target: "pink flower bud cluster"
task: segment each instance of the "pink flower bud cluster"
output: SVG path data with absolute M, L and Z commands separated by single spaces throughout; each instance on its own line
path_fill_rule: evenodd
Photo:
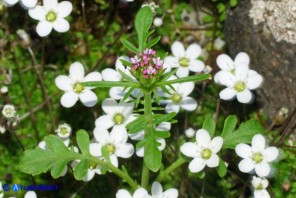
M 163 67 L 164 61 L 159 57 L 155 57 L 156 51 L 152 49 L 145 49 L 144 52 L 139 52 L 138 54 L 131 58 L 132 68 L 133 71 L 141 71 L 145 79 L 146 78 L 151 78 L 157 74 L 159 70 L 163 69 Z

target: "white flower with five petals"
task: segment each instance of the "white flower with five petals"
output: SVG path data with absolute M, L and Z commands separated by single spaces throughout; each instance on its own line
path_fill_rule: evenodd
M 266 189 L 269 183 L 267 179 L 266 178 L 262 178 L 254 176 L 253 177 L 253 178 L 251 182 L 254 189 L 254 198 L 270 198 L 270 196 L 267 190 Z
M 135 115 L 133 114 L 132 114 L 134 107 L 134 103 L 124 103 L 126 102 L 117 103 L 115 99 L 110 98 L 106 98 L 102 103 L 102 108 L 106 115 L 103 115 L 96 119 L 95 123 L 96 127 L 107 129 L 111 128 L 113 126 L 117 126 L 125 129 L 127 124 L 136 119 Z
M 48 35 L 49 35 L 52 30 L 53 29 L 61 33 L 67 32 L 70 28 L 69 22 L 63 18 L 69 16 L 72 10 L 72 3 L 68 1 L 63 1 L 59 3 L 58 2 L 57 0 L 43 0 L 43 6 L 38 5 L 34 8 L 29 10 L 29 13 L 30 17 L 34 19 L 39 21 L 38 26 L 37 24 L 36 30 L 39 36 L 44 37 Z
M 148 195 L 147 189 L 146 191 L 144 188 L 138 188 L 133 194 L 132 196 L 127 190 L 123 189 L 118 190 L 116 194 L 116 198 L 146 198 L 144 197 Z
M 20 2 L 21 6 L 25 8 L 26 9 L 30 9 L 35 7 L 37 3 L 38 0 L 3 0 L 3 3 L 7 6 L 9 7 L 14 5 L 18 2 Z
M 236 151 L 237 155 L 243 158 L 240 162 L 238 166 L 241 172 L 248 173 L 255 169 L 256 174 L 261 177 L 266 177 L 270 172 L 270 167 L 268 163 L 269 163 L 275 160 L 278 156 L 279 152 L 277 148 L 275 147 L 271 147 L 265 148 L 265 139 L 261 134 L 257 134 L 252 138 L 252 142 L 251 144 L 252 146 L 242 143 L 238 144 L 235 148 L 235 153 Z
M 191 44 L 185 51 L 185 49 L 182 43 L 178 41 L 175 41 L 172 46 L 171 49 L 174 56 L 167 56 L 164 61 L 164 66 L 167 70 L 166 71 L 172 70 L 170 69 L 173 68 L 178 68 L 176 74 L 179 78 L 186 77 L 189 75 L 189 71 L 196 72 L 201 72 L 204 70 L 205 66 L 203 62 L 197 59 L 201 54 L 202 50 L 200 46 L 197 44 Z
M 190 163 L 189 166 L 189 170 L 194 173 L 200 172 L 202 170 L 207 166 L 212 168 L 213 167 L 217 167 L 219 164 L 219 158 L 217 154 L 218 150 L 219 152 L 222 147 L 223 143 L 223 138 L 221 137 L 214 137 L 211 141 L 211 138 L 208 132 L 204 129 L 199 129 L 196 134 L 196 143 L 188 142 L 182 145 L 180 149 L 182 153 L 186 156 L 194 158 Z
M 90 149 L 90 154 L 93 156 L 98 157 L 102 157 L 102 153 L 101 150 L 104 146 L 109 154 L 109 155 L 111 163 L 116 167 L 118 167 L 118 157 L 124 158 L 128 158 L 132 156 L 134 152 L 134 148 L 132 144 L 128 143 L 127 144 L 128 136 L 127 132 L 124 127 L 123 129 L 122 127 L 114 126 L 111 132 L 109 133 L 106 128 L 105 130 L 103 127 L 96 127 L 94 130 L 94 136 L 96 141 L 95 143 L 91 143 L 89 147 Z
M 91 91 L 92 87 L 86 87 L 82 85 L 83 82 L 96 81 L 101 81 L 102 79 L 101 74 L 98 72 L 92 72 L 88 74 L 85 77 L 85 73 L 84 68 L 82 64 L 78 62 L 74 62 L 70 67 L 69 72 L 69 76 L 62 75 L 58 76 L 55 80 L 55 83 L 57 87 L 65 92 L 61 98 L 61 103 L 63 107 L 69 108 L 75 105 L 75 104 L 79 99 L 85 106 L 90 107 L 94 106 L 97 102 L 97 97 L 95 93 Z
M 180 109 L 180 108 L 185 110 L 188 111 L 194 111 L 197 107 L 197 101 L 191 97 L 187 96 L 194 90 L 194 83 L 192 82 L 186 82 L 184 83 L 179 83 L 171 85 L 173 86 L 175 90 L 173 90 L 169 88 L 167 89 L 170 91 L 171 95 L 161 91 L 159 92 L 159 96 L 162 96 L 169 99 L 159 101 L 163 104 L 166 104 L 165 110 L 167 113 L 174 112 L 178 113 Z M 175 78 L 177 77 L 173 76 L 168 79 L 170 80 L 177 79 Z

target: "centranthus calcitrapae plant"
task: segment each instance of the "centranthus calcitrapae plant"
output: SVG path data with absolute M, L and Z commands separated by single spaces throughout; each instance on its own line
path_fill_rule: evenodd
M 65 92 L 61 99 L 62 106 L 69 108 L 75 105 L 79 99 L 86 107 L 92 107 L 97 103 L 98 99 L 93 90 L 97 88 L 110 88 L 110 97 L 102 101 L 103 114 L 96 119 L 92 140 L 89 136 L 88 132 L 82 129 L 76 132 L 76 139 L 77 147 L 69 144 L 69 137 L 72 132 L 71 127 L 66 124 L 60 125 L 56 135 L 47 135 L 39 147 L 26 151 L 20 163 L 20 169 L 25 173 L 36 175 L 50 171 L 53 178 L 64 176 L 69 168 L 72 168 L 76 180 L 90 181 L 96 175 L 109 174 L 113 173 L 130 186 L 119 186 L 116 197 L 120 198 L 133 197 L 139 198 L 146 197 L 165 197 L 169 198 L 178 197 L 178 185 L 162 187 L 170 175 L 188 161 L 188 171 L 197 174 L 200 179 L 204 178 L 208 169 L 216 169 L 219 176 L 224 177 L 227 172 L 227 166 L 221 154 L 225 149 L 235 149 L 239 156 L 244 158 L 244 163 L 240 163 L 239 169 L 246 173 L 255 168 L 257 175 L 266 177 L 270 170 L 270 162 L 275 160 L 278 155 L 270 156 L 271 151 L 278 152 L 275 147 L 265 149 L 265 141 L 262 135 L 264 129 L 258 121 L 250 120 L 240 124 L 236 129 L 238 121 L 235 115 L 228 116 L 225 120 L 223 130 L 216 129 L 215 121 L 210 118 L 205 119 L 201 128 L 196 132 L 191 128 L 189 138 L 196 137 L 186 142 L 182 142 L 176 150 L 180 151 L 173 163 L 167 164 L 164 159 L 166 143 L 165 139 L 173 136 L 170 132 L 172 125 L 177 122 L 176 114 L 185 111 L 194 111 L 197 107 L 197 101 L 189 96 L 194 90 L 195 83 L 210 79 L 211 75 L 203 72 L 204 64 L 197 59 L 201 52 L 201 48 L 196 44 L 192 45 L 185 51 L 184 46 L 178 42 L 172 47 L 175 57 L 166 58 L 153 48 L 160 41 L 160 36 L 152 37 L 154 31 L 151 27 L 154 18 L 152 10 L 148 7 L 142 7 L 136 15 L 134 26 L 138 37 L 138 44 L 136 45 L 125 39 L 121 39 L 122 44 L 134 54 L 129 57 L 120 57 L 116 63 L 116 70 L 108 69 L 103 70 L 102 74 L 96 71 L 85 75 L 83 64 L 76 62 L 70 66 L 69 76 L 61 75 L 55 79 L 57 87 Z M 134 155 L 135 150 L 139 160 L 143 161 L 142 167 L 137 170 L 129 170 L 121 164 L 121 159 L 128 160 Z M 260 182 L 267 179 L 263 178 L 255 182 L 255 195 L 262 194 L 268 194 L 266 190 L 267 184 L 260 188 Z M 219 74 L 219 82 L 223 84 L 223 74 L 242 81 L 239 77 L 229 71 Z M 243 66 L 245 74 L 243 81 L 248 86 L 251 76 L 247 66 Z M 139 171 L 140 178 L 132 178 L 133 173 Z M 200 72 L 190 76 L 189 72 Z M 233 86 L 229 86 L 228 90 L 233 91 Z M 252 165 L 247 169 L 244 164 Z M 252 142 L 252 147 L 246 145 Z M 239 74 L 238 68 L 235 74 Z M 173 61 L 175 65 L 170 65 Z M 134 146 L 134 141 L 138 141 Z M 267 174 L 257 174 L 263 172 Z

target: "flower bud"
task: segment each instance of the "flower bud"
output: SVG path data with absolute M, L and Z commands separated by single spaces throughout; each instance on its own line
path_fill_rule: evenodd
M 163 22 L 162 18 L 158 17 L 154 18 L 153 25 L 154 23 L 154 26 L 158 27 L 162 26 Z
M 18 35 L 21 39 L 20 43 L 23 48 L 27 48 L 31 45 L 31 41 L 30 37 L 23 29 L 19 29 L 18 31 L 17 29 L 17 33 Z
M 192 128 L 188 128 L 185 132 L 186 137 L 190 138 L 194 137 L 195 133 L 195 130 Z

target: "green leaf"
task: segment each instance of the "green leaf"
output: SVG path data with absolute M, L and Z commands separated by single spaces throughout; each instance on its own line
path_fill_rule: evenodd
M 122 44 L 128 49 L 136 54 L 138 51 L 138 50 L 132 43 L 127 40 L 123 38 L 120 39 Z
M 126 101 L 130 96 L 134 90 L 134 89 L 132 86 L 125 95 L 123 99 L 120 101 L 122 102 Z
M 150 48 L 157 44 L 161 38 L 161 36 L 158 36 L 152 39 L 153 40 L 148 41 L 145 48 Z
M 203 169 L 203 171 L 196 173 L 199 179 L 204 179 L 205 175 L 205 171 Z
M 178 68 L 176 68 L 171 71 L 163 74 L 161 80 L 161 81 L 165 81 L 175 74 L 177 72 Z
M 128 129 L 128 133 L 131 134 L 138 132 L 144 129 L 145 129 L 147 122 L 145 116 L 141 115 L 143 116 L 140 116 L 135 120 L 129 123 L 126 127 Z
M 119 59 L 120 61 L 124 66 L 131 67 L 133 66 L 131 62 L 128 61 L 123 59 Z
M 89 82 L 83 82 L 82 84 L 83 86 L 98 87 L 138 87 L 140 86 L 136 83 L 128 82 L 124 82 L 108 81 L 91 81 Z
M 136 149 L 139 149 L 143 147 L 143 145 L 144 147 L 147 141 L 147 139 L 143 138 L 145 139 L 140 140 L 136 145 Z
M 215 126 L 216 128 L 214 120 L 210 118 L 207 118 L 204 122 L 202 128 L 209 132 L 210 136 L 213 137 L 215 132 Z
M 88 133 L 84 130 L 79 130 L 76 134 L 76 138 L 78 146 L 83 154 L 86 155 L 90 155 L 89 151 L 89 147 L 90 141 Z
M 75 167 L 74 171 L 74 175 L 75 179 L 80 180 L 82 180 L 86 175 L 88 171 L 89 165 L 89 161 L 87 160 L 83 160 L 79 162 Z
M 152 123 L 156 125 L 157 124 L 161 124 L 159 123 L 165 122 L 170 120 L 176 116 L 176 113 L 174 112 L 170 112 L 172 113 L 164 114 L 155 114 L 153 115 L 153 119 Z
M 203 81 L 208 79 L 212 76 L 209 74 L 200 74 L 198 75 L 190 76 L 186 77 L 173 80 L 166 81 L 162 81 L 158 83 L 157 82 L 157 86 L 168 85 L 177 83 L 181 83 L 195 81 L 193 82 L 198 81 Z
M 224 177 L 225 176 L 227 172 L 227 168 L 224 161 L 220 158 L 219 159 L 219 166 L 217 168 L 218 175 L 221 177 Z
M 235 115 L 232 115 L 228 116 L 225 120 L 223 130 L 221 136 L 223 137 L 228 134 L 230 134 L 234 131 L 237 124 L 237 117 Z
M 219 3 L 217 6 L 218 12 L 220 13 L 224 12 L 226 7 L 225 6 L 223 3 Z
M 57 164 L 51 169 L 51 174 L 54 179 L 55 177 L 55 179 L 59 177 L 63 174 L 65 169 L 66 169 L 67 164 L 66 162 L 62 162 Z
M 63 152 L 68 151 L 68 149 L 65 145 L 60 138 L 54 135 L 49 135 L 44 138 L 44 139 L 46 143 L 46 146 L 51 150 L 55 152 Z
M 170 137 L 170 132 L 168 131 L 155 131 L 155 136 L 159 138 L 166 138 Z
M 145 48 L 147 40 L 149 36 L 149 30 L 152 24 L 153 20 L 153 14 L 150 8 L 148 7 L 144 7 L 140 9 L 136 16 L 135 23 L 135 27 L 138 37 L 138 42 L 139 44 L 138 51 L 142 52 Z
M 156 172 L 158 171 L 161 165 L 162 157 L 161 153 L 158 148 L 158 144 L 156 140 L 154 139 L 149 139 L 146 144 L 145 146 L 145 150 L 144 161 L 146 165 L 151 171 Z
M 102 146 L 101 148 L 101 152 L 105 160 L 105 161 L 110 162 L 110 157 L 108 152 L 105 146 Z
M 132 83 L 136 82 L 133 80 L 135 79 L 133 79 L 124 72 L 119 69 L 118 70 L 119 74 L 120 73 L 124 80 L 128 81 Z
M 229 3 L 231 7 L 235 7 L 237 4 L 238 3 L 237 0 L 230 0 L 230 2 Z
M 235 131 L 232 133 L 224 133 L 222 137 L 223 137 L 224 144 L 223 142 L 223 148 L 227 148 L 234 149 L 237 144 L 242 143 L 250 143 L 254 135 L 264 133 L 265 130 L 257 120 L 250 120 L 241 124 L 239 128 Z

